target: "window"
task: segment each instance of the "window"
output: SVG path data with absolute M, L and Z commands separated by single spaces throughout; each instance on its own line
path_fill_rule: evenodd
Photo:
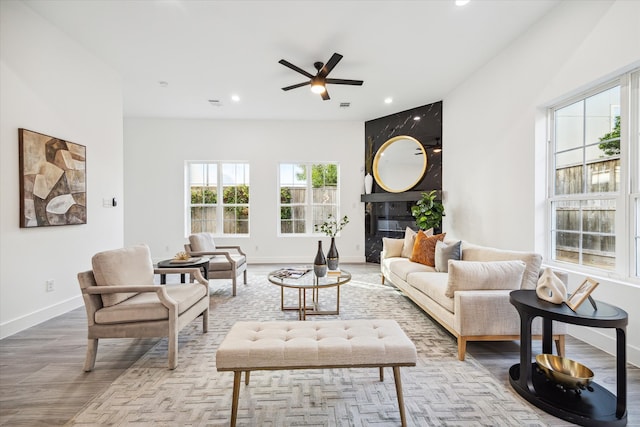
M 244 163 L 198 162 L 188 162 L 186 166 L 188 203 L 188 234 L 200 232 L 208 232 L 220 235 L 249 235 L 249 165 Z
M 586 267 L 638 276 L 638 255 L 640 250 L 638 185 L 638 96 L 637 85 L 639 73 L 625 75 L 607 85 L 572 99 L 550 110 L 551 156 L 549 201 L 550 217 L 550 252 L 552 260 L 575 264 Z M 625 256 L 628 247 L 632 247 L 632 257 Z M 629 216 L 634 221 L 627 221 L 627 211 Z M 636 129 L 633 135 L 629 129 Z M 633 243 L 628 239 L 633 235 Z
M 284 163 L 279 165 L 279 201 L 280 223 L 280 234 L 285 235 L 313 234 L 314 225 L 323 223 L 330 214 L 337 218 L 339 217 L 339 186 L 338 165 L 331 163 L 316 164 L 308 163 Z

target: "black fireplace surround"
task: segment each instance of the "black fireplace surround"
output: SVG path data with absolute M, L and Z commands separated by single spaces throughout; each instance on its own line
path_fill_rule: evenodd
M 374 181 L 371 195 L 362 194 L 361 199 L 365 204 L 365 254 L 367 262 L 379 263 L 383 237 L 402 238 L 407 226 L 417 230 L 415 220 L 411 214 L 411 207 L 421 198 L 421 193 L 436 190 L 441 194 L 442 186 L 442 101 L 434 103 L 365 122 L 365 132 L 364 151 L 366 160 L 367 140 L 371 140 L 373 144 L 373 155 L 388 139 L 402 135 L 410 136 L 418 140 L 424 147 L 428 156 L 426 173 L 413 188 L 401 193 L 391 193 L 384 190 Z

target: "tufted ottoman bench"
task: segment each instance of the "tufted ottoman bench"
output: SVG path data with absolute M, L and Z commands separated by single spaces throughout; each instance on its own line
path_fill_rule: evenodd
M 383 381 L 383 367 L 392 367 L 394 375 L 399 409 L 402 427 L 406 425 L 399 367 L 416 365 L 416 348 L 395 320 L 371 320 L 288 321 L 248 322 L 236 322 L 220 345 L 216 354 L 216 366 L 218 371 L 234 371 L 234 381 L 230 426 L 236 426 L 239 392 L 242 371 L 246 371 L 244 384 L 249 385 L 250 370 L 280 370 L 330 368 L 378 367 L 380 371 L 380 381 Z

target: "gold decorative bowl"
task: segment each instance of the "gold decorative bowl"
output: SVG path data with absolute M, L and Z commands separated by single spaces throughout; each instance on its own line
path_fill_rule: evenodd
M 587 367 L 570 359 L 550 354 L 540 354 L 536 356 L 536 362 L 540 370 L 551 380 L 561 385 L 567 389 L 575 389 L 577 390 L 590 389 L 589 385 L 593 379 L 594 373 Z

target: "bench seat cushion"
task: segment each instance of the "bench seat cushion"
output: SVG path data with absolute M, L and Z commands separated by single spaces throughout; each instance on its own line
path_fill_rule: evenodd
M 168 308 L 163 305 L 155 292 L 142 292 L 118 304 L 100 309 L 95 313 L 95 322 L 99 324 L 109 324 L 164 320 L 168 319 Z M 204 297 L 207 293 L 207 288 L 201 284 L 195 283 L 188 283 L 190 284 L 166 285 L 166 290 L 169 297 L 178 303 L 178 314 L 180 315 Z
M 266 369 L 285 369 L 325 367 L 374 366 L 394 365 L 403 366 L 414 366 L 416 362 L 416 350 L 414 345 L 394 320 L 374 320 L 287 321 L 249 322 L 236 322 L 219 347 L 216 354 L 216 366 L 219 371 Z

